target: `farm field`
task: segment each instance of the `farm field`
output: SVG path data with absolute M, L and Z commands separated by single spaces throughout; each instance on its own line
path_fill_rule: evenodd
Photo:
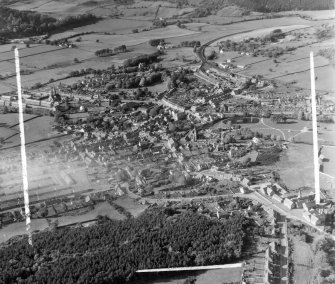
M 316 90 L 321 91 L 330 92 L 334 92 L 335 86 L 334 78 L 335 76 L 335 71 L 330 65 L 322 67 L 315 68 L 315 74 L 317 78 L 315 83 L 316 87 Z M 310 70 L 307 68 L 298 73 L 290 74 L 289 73 L 279 78 L 281 81 L 289 83 L 290 82 L 295 82 L 294 85 L 303 88 L 310 89 Z M 330 96 L 329 98 L 334 100 L 334 96 Z M 308 84 L 305 83 L 308 82 Z
M 11 127 L 18 124 L 19 122 L 19 117 L 17 113 L 8 113 L 6 114 L 0 114 L 0 125 L 2 126 Z M 37 115 L 27 114 L 23 114 L 24 121 L 32 119 L 37 117 Z
M 124 19 L 110 19 L 106 18 L 94 24 L 84 26 L 60 33 L 52 35 L 50 38 L 52 40 L 59 39 L 65 37 L 71 36 L 80 33 L 88 32 L 105 33 L 113 33 L 118 35 L 123 34 L 132 34 L 132 29 L 136 28 L 139 29 L 148 28 L 152 26 L 152 22 L 149 20 Z
M 51 132 L 51 128 L 53 120 L 55 120 L 51 117 L 47 116 L 48 117 L 38 117 L 34 119 L 24 123 L 25 129 L 25 133 L 26 143 L 29 143 L 38 140 L 48 138 L 54 136 Z M 19 135 L 18 135 L 11 138 L 6 141 L 10 146 L 19 145 L 20 141 Z M 19 126 L 16 126 L 12 128 L 18 131 L 19 131 Z
M 49 54 L 55 51 L 63 48 L 57 46 L 45 45 L 35 45 L 33 46 L 28 48 L 24 47 L 20 49 L 19 50 L 20 59 L 30 56 L 37 55 L 37 56 L 43 54 L 47 53 Z M 14 60 L 14 51 L 8 50 L 0 53 L 0 61 Z M 12 44 L 15 45 L 16 47 L 16 44 Z
M 243 268 L 239 267 L 241 268 L 224 268 L 220 269 L 208 270 L 204 273 L 202 273 L 198 276 L 196 281 L 195 284 L 219 283 L 221 282 L 223 278 L 226 282 L 236 282 L 240 281 L 242 273 L 243 273 Z
M 20 64 L 24 66 L 41 69 L 53 66 L 72 65 L 74 58 L 77 58 L 80 62 L 80 60 L 84 60 L 95 55 L 91 52 L 80 49 L 80 53 L 77 49 L 68 48 L 66 49 L 62 49 L 54 50 L 50 52 L 37 54 L 29 56 L 24 56 L 20 55 Z M 13 62 L 14 64 L 14 59 Z
M 8 76 L 14 74 L 15 74 L 15 63 L 7 61 L 1 61 L 0 64 L 0 76 Z
M 10 128 L 2 127 L 0 125 L 0 139 L 7 139 L 12 136 L 17 134 L 18 132 L 19 131 Z
M 61 1 L 63 3 L 59 3 L 59 1 L 38 0 L 36 1 L 19 1 L 11 5 L 10 7 L 15 9 L 22 10 L 32 10 L 37 12 L 50 14 L 50 16 L 62 16 L 70 14 L 71 15 L 80 14 L 88 12 L 92 9 L 89 5 L 82 5 L 83 1 L 76 0 L 74 1 Z M 106 2 L 104 1 L 98 1 L 101 2 Z
M 317 21 L 331 19 L 335 18 L 335 11 L 333 10 L 315 10 L 313 11 L 287 11 L 281 12 L 278 14 L 287 15 L 298 15 L 311 17 L 314 20 L 319 20 Z
M 266 35 L 270 33 L 275 29 L 280 29 L 284 32 L 289 32 L 295 30 L 301 29 L 309 27 L 308 25 L 284 25 L 286 26 L 280 25 L 282 26 L 274 26 L 269 28 L 257 29 L 257 30 L 239 34 L 227 37 L 225 38 L 234 41 L 241 41 L 246 38 L 255 37 L 261 37 Z M 216 42 L 212 44 L 212 45 L 216 45 Z
M 28 75 L 21 76 L 21 80 L 22 88 L 31 88 L 34 84 L 39 83 L 45 83 L 49 81 L 51 79 L 55 80 L 62 79 L 67 76 L 68 76 L 68 72 L 64 72 L 63 68 L 57 68 L 53 69 L 50 69 L 40 70 Z M 5 80 L 5 83 L 14 90 L 16 89 L 16 77 L 12 77 Z
M 324 146 L 322 150 L 322 155 L 324 155 L 325 159 L 324 163 L 323 164 L 324 166 L 323 171 L 324 173 L 334 177 L 335 179 L 335 154 L 334 147 L 328 147 Z
M 6 82 L 1 82 L 0 80 L 0 95 L 3 94 L 7 94 L 5 93 L 11 92 L 17 89 L 15 88 L 17 87 L 13 88 L 15 87 L 11 85 Z

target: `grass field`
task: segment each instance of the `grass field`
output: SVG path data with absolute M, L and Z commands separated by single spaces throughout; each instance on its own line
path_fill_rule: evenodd
M 27 234 L 25 222 L 20 222 L 18 223 L 14 223 L 4 227 L 0 229 L 0 243 L 4 242 L 8 240 L 12 237 L 19 235 Z M 33 231 L 38 230 L 42 230 L 48 228 L 48 223 L 46 219 L 32 219 L 31 222 L 31 230 Z
M 15 125 L 19 123 L 19 117 L 17 113 L 9 113 L 5 114 L 0 114 L 0 122 L 1 126 L 3 126 L 10 127 Z M 36 115 L 28 114 L 23 114 L 24 120 L 25 122 L 27 119 L 31 119 L 36 117 Z
M 1 127 L 0 125 L 0 139 L 6 139 L 12 136 L 17 134 L 18 132 L 19 131 L 9 128 L 5 127 Z
M 276 163 L 276 169 L 279 173 L 281 178 L 288 188 L 292 189 L 296 189 L 303 186 L 308 186 L 313 187 L 314 185 L 313 150 L 312 145 L 298 144 L 293 144 L 291 143 L 288 148 L 288 149 L 283 152 L 281 156 L 280 161 Z
M 135 217 L 136 217 L 144 211 L 148 206 L 139 204 L 133 199 L 127 196 L 123 196 L 114 201 L 114 203 L 119 205 L 129 212 Z
M 38 140 L 46 138 L 51 137 L 51 128 L 54 118 L 53 120 L 53 117 L 46 116 L 48 117 L 38 117 L 32 120 L 30 120 L 24 123 L 25 129 L 25 133 L 26 143 L 32 142 Z M 18 135 L 11 138 L 6 141 L 7 143 L 11 143 L 11 146 L 17 145 L 21 142 L 20 141 L 19 135 Z M 18 131 L 19 131 L 19 126 L 16 126 L 12 128 Z
M 314 254 L 309 244 L 306 243 L 301 241 L 296 238 L 293 238 L 294 250 L 293 254 L 294 268 L 294 279 L 295 283 L 309 283 L 308 280 L 312 279 L 313 273 L 313 262 Z
M 59 217 L 57 218 L 59 223 L 59 225 L 66 225 L 81 222 L 83 222 L 97 218 L 98 215 L 105 216 L 106 216 L 111 219 L 117 220 L 121 220 L 125 219 L 125 216 L 116 211 L 108 202 L 103 202 L 95 205 L 93 210 L 92 210 L 87 213 L 81 215 L 75 216 L 65 216 Z

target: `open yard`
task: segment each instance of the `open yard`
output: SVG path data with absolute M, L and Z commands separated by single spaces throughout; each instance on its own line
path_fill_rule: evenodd
M 139 204 L 137 201 L 127 196 L 123 196 L 114 201 L 114 203 L 122 207 L 127 211 L 131 213 L 134 217 L 136 217 L 142 213 L 148 206 Z

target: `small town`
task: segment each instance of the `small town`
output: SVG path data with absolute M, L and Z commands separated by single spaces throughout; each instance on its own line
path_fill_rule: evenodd
M 10 31 L 15 37 L 0 29 L 1 47 L 21 53 L 16 72 L 0 76 L 0 115 L 0 259 L 0 283 L 114 283 L 187 284 L 216 283 L 253 284 L 334 283 L 335 213 L 335 135 L 335 102 L 332 89 L 326 90 L 320 67 L 334 68 L 333 46 L 327 47 L 335 32 L 331 17 L 313 20 L 307 16 L 248 11 L 248 18 L 256 14 L 258 18 L 220 24 L 195 21 L 239 12 L 239 18 L 245 17 L 242 6 L 222 6 L 216 15 L 208 15 L 189 1 L 167 1 L 157 6 L 155 1 L 128 0 L 126 4 L 114 3 L 113 14 L 109 19 L 84 14 L 51 22 L 60 33 L 48 34 Z M 67 50 L 76 56 L 70 66 L 83 65 L 81 69 L 71 69 L 64 78 L 52 77 L 46 81 L 27 80 L 33 70 L 27 51 L 43 47 L 57 51 Z M 85 25 L 101 29 L 103 21 L 135 21 L 127 31 L 112 33 L 103 28 L 100 32 L 84 29 Z M 156 6 L 152 27 L 136 28 L 141 17 L 131 13 L 138 8 L 148 12 Z M 287 75 L 277 68 L 307 58 L 305 69 L 292 72 L 292 81 L 283 80 Z M 275 24 L 248 29 L 247 23 L 282 19 L 292 22 L 286 26 Z M 86 42 L 103 47 L 95 50 L 93 64 L 86 64 L 80 53 L 91 46 Z M 164 9 L 186 9 L 186 16 L 157 17 Z M 0 8 L 10 9 L 13 19 L 26 10 L 15 10 L 17 4 Z M 115 46 L 105 44 L 105 40 L 112 36 L 120 37 Z M 219 30 L 225 26 L 237 29 L 222 36 Z M 303 72 L 308 75 L 303 83 L 293 77 Z M 55 63 L 44 68 L 44 73 L 59 67 Z M 8 57 L 2 61 L 14 66 L 17 61 Z M 316 62 L 315 76 L 309 75 L 314 69 L 309 60 Z M 177 27 L 186 35 L 172 35 Z M 150 36 L 144 40 L 139 36 L 147 32 Z M 26 12 L 32 17 L 40 12 Z M 297 50 L 305 53 L 295 58 Z M 327 65 L 318 64 L 327 58 Z M 254 64 L 269 64 L 257 68 Z M 68 32 L 62 25 L 71 27 Z M 301 24 L 302 19 L 310 24 Z

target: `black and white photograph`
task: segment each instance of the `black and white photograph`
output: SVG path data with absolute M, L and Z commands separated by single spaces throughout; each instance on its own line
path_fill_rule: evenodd
M 0 0 L 0 284 L 313 284 L 335 284 L 335 0 Z

